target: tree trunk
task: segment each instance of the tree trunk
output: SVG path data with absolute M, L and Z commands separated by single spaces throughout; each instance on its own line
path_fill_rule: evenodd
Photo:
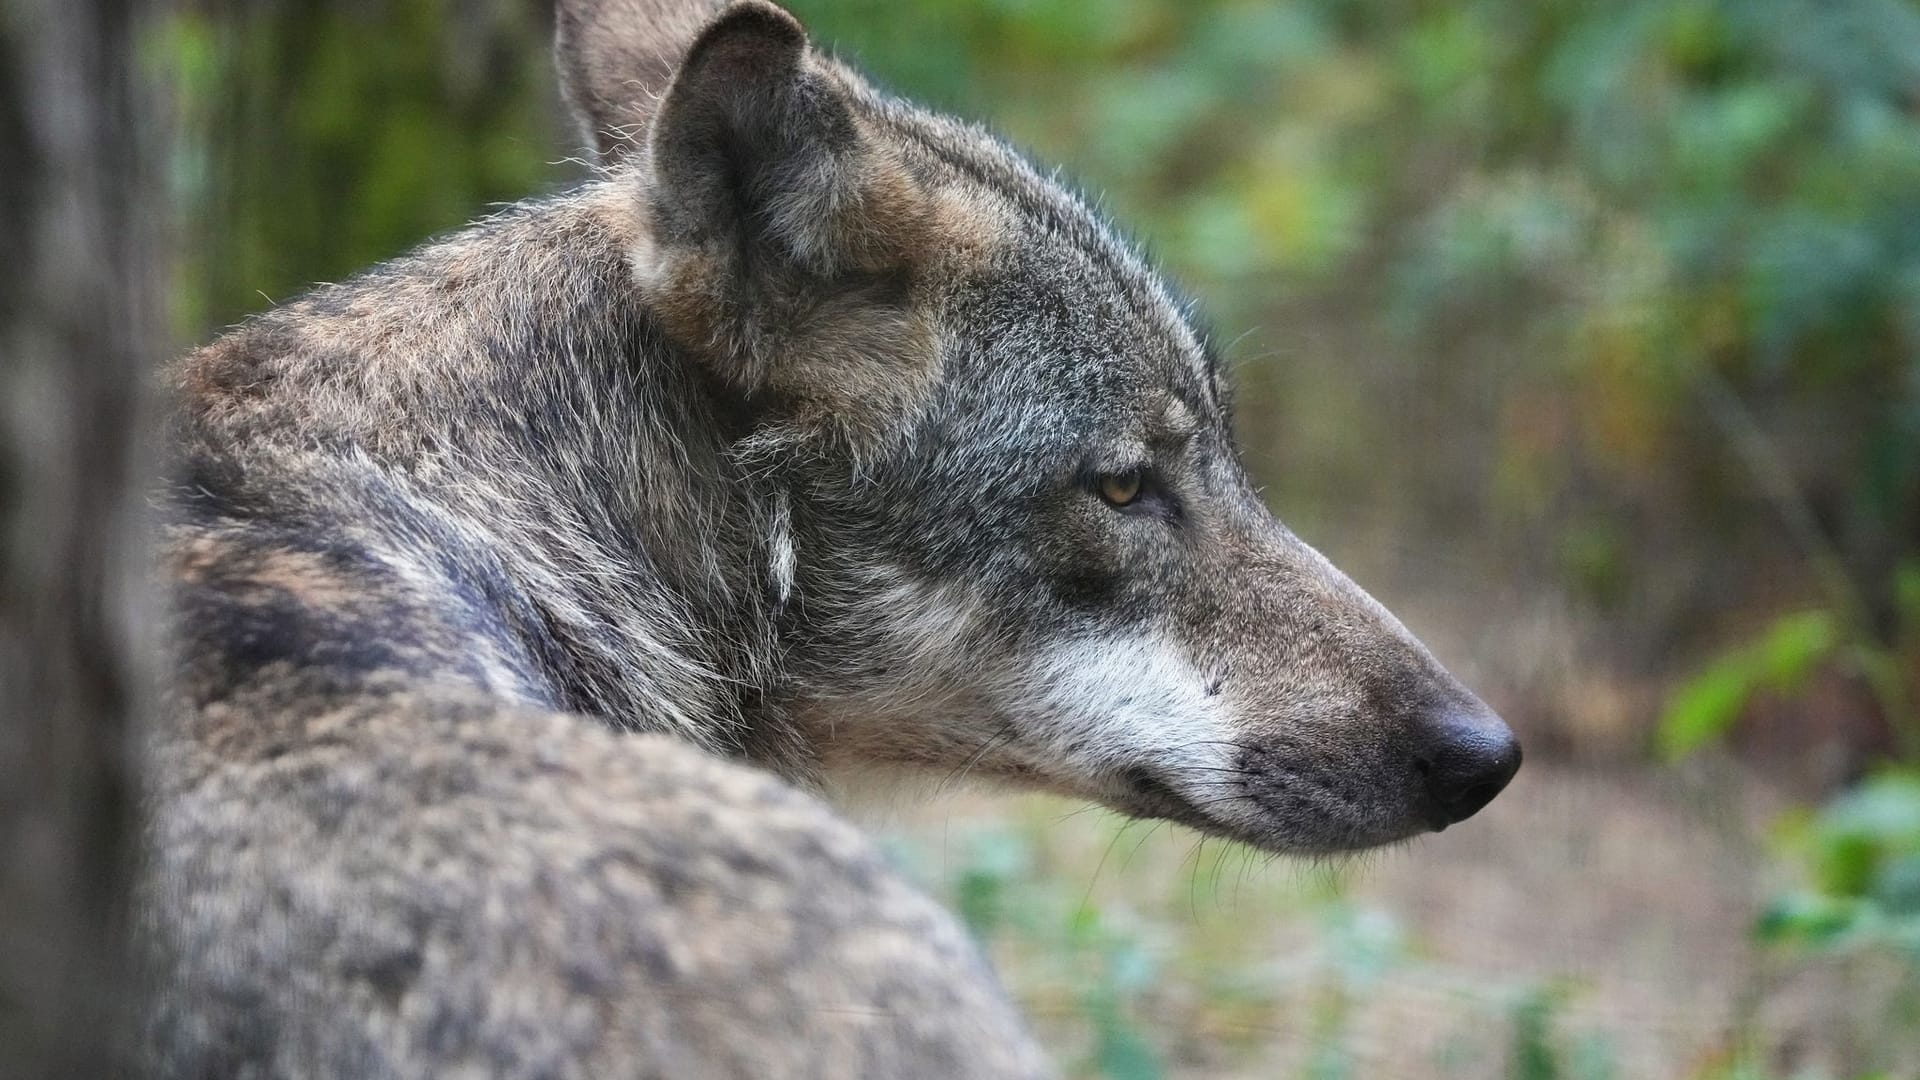
M 151 359 L 161 349 L 155 257 L 159 206 L 152 171 L 160 110 L 140 78 L 136 37 L 150 8 L 139 0 L 0 0 L 0 275 L 0 924 L 0 1074 L 11 1078 L 124 1075 L 125 1020 L 131 1016 L 124 932 L 136 809 L 130 738 L 142 713 L 149 677 L 139 633 L 143 567 L 137 553 L 147 462 L 141 419 Z

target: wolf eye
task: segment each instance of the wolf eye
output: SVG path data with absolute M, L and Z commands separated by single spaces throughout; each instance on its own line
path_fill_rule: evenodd
M 1097 478 L 1097 489 L 1102 498 L 1110 505 L 1117 508 L 1129 506 L 1140 497 L 1144 486 L 1143 470 L 1136 468 L 1119 473 L 1103 474 Z

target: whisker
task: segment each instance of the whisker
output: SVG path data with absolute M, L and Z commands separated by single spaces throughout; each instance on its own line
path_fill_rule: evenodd
M 1197 903 L 1197 883 L 1201 860 L 1208 837 L 1202 833 L 1194 849 L 1193 868 L 1189 881 L 1189 909 L 1190 917 L 1194 923 L 1198 924 Z
M 958 766 L 939 782 L 932 793 L 936 797 L 944 796 L 952 785 L 958 782 L 994 749 L 1011 741 L 1016 733 L 1010 724 L 1003 723 L 997 733 L 986 740 Z
M 1154 822 L 1148 830 L 1136 844 L 1123 861 L 1119 872 L 1124 873 L 1133 858 L 1156 832 L 1167 823 L 1163 820 Z
M 1056 818 L 1054 823 L 1057 825 L 1076 817 L 1093 812 L 1108 810 L 1104 805 L 1096 802 L 1089 802 Z
M 1119 840 L 1135 822 L 1128 821 L 1117 830 L 1107 846 L 1093 872 L 1086 891 L 1074 916 L 1074 920 L 1077 924 L 1086 913 L 1100 873 Z

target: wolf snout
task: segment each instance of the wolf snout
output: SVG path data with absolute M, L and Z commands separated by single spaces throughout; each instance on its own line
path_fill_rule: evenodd
M 1504 721 L 1483 706 L 1476 708 L 1447 710 L 1428 721 L 1424 747 L 1416 760 L 1436 812 L 1435 831 L 1468 819 L 1492 801 L 1518 772 L 1522 758 L 1521 746 Z

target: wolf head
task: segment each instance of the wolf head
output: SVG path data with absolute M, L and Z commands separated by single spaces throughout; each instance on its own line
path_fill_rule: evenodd
M 985 777 L 1086 797 L 1138 816 L 1167 818 L 1276 851 L 1327 852 L 1374 846 L 1461 821 L 1493 799 L 1520 765 L 1510 731 L 1379 604 L 1268 513 L 1237 460 L 1220 361 L 1151 268 L 1080 201 L 987 132 L 892 99 L 810 46 L 798 22 L 763 2 L 735 3 L 696 31 L 684 11 L 657 12 L 651 0 L 562 0 L 559 53 L 564 82 L 614 182 L 629 186 L 643 226 L 628 261 L 664 336 L 704 374 L 731 424 L 740 481 L 766 509 L 765 583 L 778 617 L 786 678 L 774 694 L 828 776 L 906 769 Z

